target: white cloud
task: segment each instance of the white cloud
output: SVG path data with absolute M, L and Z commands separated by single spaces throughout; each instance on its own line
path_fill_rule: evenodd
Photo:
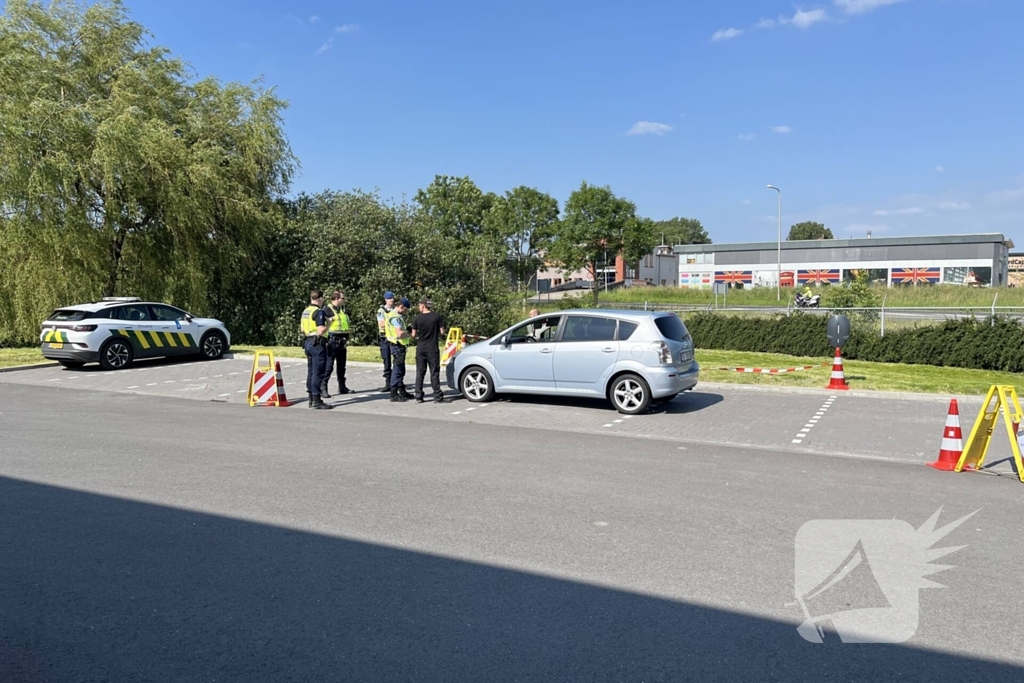
M 350 33 L 355 32 L 359 30 L 359 24 L 344 24 L 335 27 L 334 30 L 335 33 Z
M 741 205 L 746 206 L 750 205 L 751 204 L 751 200 L 749 199 L 744 199 L 741 203 Z
M 781 125 L 779 126 L 775 126 L 771 128 L 772 132 L 779 134 L 787 134 L 792 132 L 791 127 L 786 125 Z
M 783 21 L 783 23 L 791 24 L 799 28 L 804 29 L 808 28 L 813 25 L 827 19 L 827 15 L 825 9 L 818 9 L 807 11 L 797 9 L 792 18 Z
M 743 33 L 743 30 L 734 28 L 728 28 L 728 29 L 716 31 L 712 36 L 712 40 L 715 41 L 729 40 L 737 37 Z
M 749 141 L 753 139 L 754 139 L 755 135 L 751 133 L 752 134 L 741 134 L 738 136 L 740 140 L 745 141 Z
M 991 192 L 986 195 L 986 200 L 991 202 L 1003 204 L 1010 203 L 1014 203 L 1024 198 L 1024 187 Z
M 320 17 L 316 15 L 311 15 L 308 20 L 310 24 L 316 23 L 320 21 Z
M 963 211 L 972 209 L 972 205 L 967 202 L 958 202 L 946 201 L 938 204 L 937 208 L 941 210 Z
M 664 135 L 673 130 L 672 126 L 662 123 L 646 121 L 638 121 L 627 131 L 627 135 L 646 135 L 650 134 L 659 135 Z
M 774 28 L 777 24 L 776 20 L 768 19 L 760 19 L 756 25 L 756 28 L 761 29 L 769 29 Z
M 935 171 L 939 173 L 945 173 L 946 169 L 942 166 L 935 166 Z
M 300 25 L 304 25 L 305 21 L 302 19 L 293 15 L 287 13 L 286 18 Z
M 317 49 L 314 55 L 319 55 L 325 52 L 330 50 L 333 46 L 333 37 L 331 37 Z
M 834 4 L 846 14 L 861 14 L 869 12 L 880 7 L 901 3 L 906 0 L 834 0 Z
M 924 213 L 924 209 L 919 207 L 909 207 L 911 208 L 906 208 L 894 210 L 875 210 L 873 213 L 874 216 L 883 216 L 912 215 L 916 215 Z

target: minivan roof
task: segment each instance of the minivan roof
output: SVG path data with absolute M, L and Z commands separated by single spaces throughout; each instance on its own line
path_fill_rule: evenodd
M 547 315 L 562 314 L 599 315 L 604 315 L 625 318 L 647 318 L 660 317 L 668 315 L 675 315 L 675 313 L 666 311 L 643 311 L 623 309 L 605 309 L 585 308 L 583 309 L 570 309 L 544 314 L 534 317 L 539 317 Z

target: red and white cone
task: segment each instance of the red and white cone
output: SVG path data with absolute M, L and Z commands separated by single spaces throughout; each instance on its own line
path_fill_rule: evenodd
M 935 462 L 927 463 L 931 467 L 945 471 L 954 471 L 961 457 L 963 449 L 963 437 L 959 419 L 958 403 L 956 399 L 952 399 L 950 403 L 938 458 Z
M 837 347 L 836 349 L 830 381 L 826 388 L 830 390 L 848 390 L 850 386 L 846 383 L 845 379 L 841 354 L 841 350 Z
M 278 403 L 278 407 L 286 407 L 291 405 L 286 396 L 284 383 L 281 369 L 280 362 L 276 360 L 275 365 L 276 384 Z

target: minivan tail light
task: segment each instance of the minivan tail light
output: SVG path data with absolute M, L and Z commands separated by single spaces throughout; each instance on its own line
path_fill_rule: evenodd
M 77 332 L 91 332 L 97 330 L 98 326 L 94 324 L 90 325 L 76 325 L 71 327 L 71 330 Z
M 672 362 L 671 351 L 666 343 L 662 341 L 652 342 L 648 349 L 654 350 L 657 353 L 661 364 L 670 365 Z

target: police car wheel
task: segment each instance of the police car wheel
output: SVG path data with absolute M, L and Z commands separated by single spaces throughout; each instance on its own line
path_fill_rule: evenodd
M 132 363 L 133 355 L 131 344 L 122 339 L 112 339 L 105 343 L 100 350 L 100 365 L 107 370 L 117 370 L 126 368 Z
M 211 331 L 206 334 L 202 339 L 200 347 L 200 353 L 203 359 L 208 360 L 216 360 L 222 357 L 225 350 L 225 339 L 219 332 Z
M 492 379 L 487 371 L 480 367 L 470 367 L 463 372 L 459 384 L 462 394 L 471 402 L 483 402 L 491 400 L 495 393 Z

